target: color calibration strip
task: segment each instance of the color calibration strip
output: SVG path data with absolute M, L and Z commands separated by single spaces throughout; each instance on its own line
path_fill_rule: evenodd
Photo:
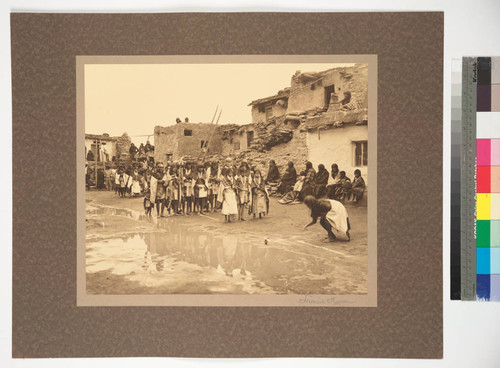
M 478 300 L 493 300 L 500 301 L 500 72 L 500 58 L 478 58 L 477 110 L 476 121 L 476 142 L 477 156 L 476 179 L 476 200 L 477 214 L 476 233 L 477 285 L 476 294 Z
M 451 263 L 452 299 L 491 301 L 500 301 L 500 58 L 481 57 L 477 58 L 464 58 L 462 66 L 462 83 L 461 116 L 452 114 L 452 248 Z M 455 161 L 457 137 L 453 138 L 453 132 L 459 119 L 462 123 L 461 138 L 461 186 L 460 203 L 461 219 L 459 227 L 461 256 L 458 265 L 460 269 L 460 296 L 457 292 L 457 263 L 456 254 L 457 238 L 453 232 L 457 230 L 456 207 L 456 185 L 453 181 L 457 177 Z M 457 101 L 451 105 L 458 107 Z

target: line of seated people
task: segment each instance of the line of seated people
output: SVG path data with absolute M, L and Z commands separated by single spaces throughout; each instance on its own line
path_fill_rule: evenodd
M 345 171 L 339 171 L 337 164 L 331 164 L 331 173 L 328 172 L 323 164 L 318 165 L 318 172 L 314 169 L 311 162 L 306 162 L 306 168 L 297 175 L 293 162 L 289 162 L 286 170 L 278 185 L 277 193 L 281 196 L 279 203 L 284 204 L 301 203 L 307 195 L 313 195 L 317 198 L 327 198 L 342 201 L 348 201 L 357 202 L 361 200 L 365 191 L 366 185 L 359 169 L 355 169 L 353 180 L 346 176 Z

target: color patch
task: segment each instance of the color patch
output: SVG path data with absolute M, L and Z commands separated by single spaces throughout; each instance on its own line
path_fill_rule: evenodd
M 476 112 L 476 139 L 483 139 L 500 138 L 500 112 Z
M 491 57 L 478 57 L 477 60 L 478 69 L 477 84 L 480 85 L 491 85 L 491 76 L 492 62 Z
M 500 165 L 500 139 L 491 139 L 490 146 L 490 153 L 491 157 L 490 159 L 490 163 L 492 166 L 496 165 L 496 166 Z
M 500 274 L 500 248 L 496 247 L 497 248 L 490 248 L 490 273 L 493 274 Z
M 491 194 L 487 193 L 478 193 L 476 198 L 477 204 L 477 220 L 490 220 L 491 212 Z
M 476 253 L 477 275 L 481 274 L 486 275 L 490 274 L 490 248 L 478 248 L 476 249 Z
M 500 301 L 500 275 L 491 275 L 490 278 L 490 300 L 495 301 Z
M 477 235 L 476 240 L 476 246 L 479 247 L 490 247 L 490 221 L 486 220 L 478 220 L 476 224 L 476 231 Z
M 500 220 L 500 193 L 491 193 L 490 212 L 490 219 L 493 220 Z
M 491 192 L 494 193 L 500 193 L 500 166 L 491 166 L 490 172 L 491 180 Z
M 500 111 L 500 84 L 496 84 L 491 86 L 491 111 Z
M 477 88 L 477 110 L 478 112 L 491 111 L 491 89 L 490 85 L 478 85 Z
M 478 300 L 482 300 L 489 301 L 491 297 L 490 288 L 491 290 L 490 275 L 488 274 L 477 274 L 476 277 L 476 282 L 477 286 L 476 291 L 476 295 Z
M 500 63 L 498 58 L 494 58 L 492 59 L 491 68 L 491 84 L 500 84 Z
M 500 220 L 493 220 L 489 221 L 489 230 L 488 228 L 489 241 L 490 247 L 500 247 Z M 483 240 L 480 241 L 483 242 Z
M 477 193 L 490 193 L 491 191 L 491 179 L 490 166 L 478 166 L 477 169 L 476 187 Z
M 489 139 L 477 139 L 476 143 L 477 165 L 480 166 L 489 166 L 491 161 L 491 140 Z

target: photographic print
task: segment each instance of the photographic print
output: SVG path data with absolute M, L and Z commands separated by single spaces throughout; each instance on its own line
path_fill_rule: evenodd
M 17 358 L 94 357 L 152 357 L 229 358 L 288 357 L 441 358 L 443 349 L 442 222 L 443 13 L 412 12 L 356 13 L 119 13 L 12 13 L 11 18 L 12 125 L 13 143 L 12 355 Z
M 199 305 L 376 306 L 376 57 L 356 55 L 324 56 L 283 56 L 179 57 L 77 56 L 77 83 L 79 208 L 78 305 Z

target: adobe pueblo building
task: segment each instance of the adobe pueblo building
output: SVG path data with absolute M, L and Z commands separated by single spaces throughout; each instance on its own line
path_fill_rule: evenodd
M 302 169 L 305 161 L 311 161 L 316 168 L 318 164 L 323 164 L 329 169 L 332 163 L 337 163 L 340 169 L 346 171 L 347 176 L 352 177 L 355 169 L 359 169 L 367 182 L 368 146 L 368 90 L 368 69 L 366 64 L 357 64 L 353 66 L 334 68 L 319 72 L 305 72 L 297 71 L 291 78 L 290 86 L 281 90 L 275 95 L 255 100 L 250 102 L 252 122 L 244 125 L 238 124 L 179 123 L 168 127 L 155 126 L 155 160 L 162 161 L 179 159 L 186 156 L 196 158 L 202 155 L 208 158 L 232 157 L 236 159 L 251 159 L 254 164 L 262 167 L 271 159 L 275 160 L 282 173 L 288 161 L 293 161 L 298 170 Z
M 332 163 L 337 163 L 340 169 L 345 171 L 351 178 L 355 169 L 359 169 L 367 182 L 368 146 L 368 90 L 368 69 L 366 64 L 356 64 L 355 66 L 329 69 L 321 72 L 296 72 L 292 77 L 290 86 L 280 91 L 275 95 L 250 102 L 252 120 L 251 124 L 223 128 L 223 153 L 246 156 L 257 162 L 264 160 L 274 159 L 281 169 L 285 169 L 287 161 L 293 161 L 300 171 L 305 160 L 311 161 L 316 168 L 318 164 L 323 164 L 329 169 Z M 351 95 L 350 102 L 345 101 L 345 92 Z
M 222 153 L 221 132 L 221 125 L 206 123 L 197 123 L 181 122 L 174 125 L 165 127 L 156 126 L 154 130 L 155 153 L 154 157 L 157 162 L 177 161 L 181 159 L 190 158 L 196 159 L 203 155 L 207 157 L 211 157 Z
M 101 134 L 85 134 L 85 154 L 86 162 L 95 164 L 95 162 L 102 164 L 108 164 L 115 162 L 126 160 L 129 155 L 129 150 L 131 143 L 131 139 L 126 132 L 121 135 L 123 136 L 111 136 L 106 133 Z

